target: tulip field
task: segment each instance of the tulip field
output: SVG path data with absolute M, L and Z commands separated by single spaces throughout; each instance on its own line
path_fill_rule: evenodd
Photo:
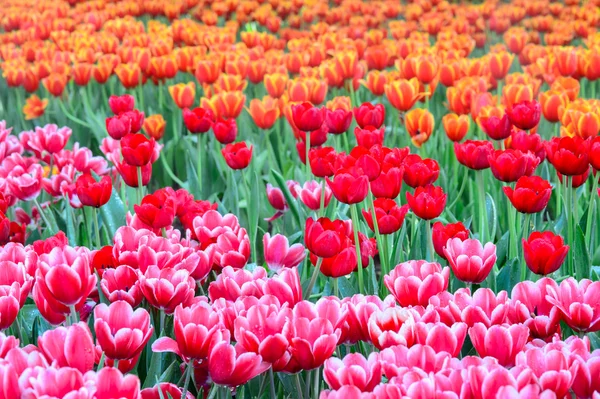
M 485 0 L 476 2 L 437 0 L 0 0 L 0 399 L 191 399 L 198 398 L 385 399 L 600 398 L 600 0 Z

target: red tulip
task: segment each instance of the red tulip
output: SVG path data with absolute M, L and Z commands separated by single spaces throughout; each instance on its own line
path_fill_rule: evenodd
M 448 267 L 442 268 L 438 263 L 421 260 L 411 260 L 397 265 L 389 274 L 384 277 L 384 282 L 386 287 L 400 305 L 404 307 L 413 306 L 427 306 L 431 297 L 447 290 L 450 270 Z
M 197 107 L 191 110 L 188 108 L 184 108 L 182 111 L 183 121 L 187 129 L 193 134 L 201 133 L 205 133 L 209 131 L 213 125 L 215 121 L 215 116 L 211 109 L 207 108 Z
M 488 158 L 493 153 L 494 148 L 491 142 L 485 141 L 468 140 L 463 143 L 454 142 L 454 148 L 456 157 L 459 162 L 469 168 L 475 170 L 480 170 L 489 168 L 490 166 Z
M 506 114 L 513 125 L 519 129 L 524 130 L 529 130 L 538 125 L 541 115 L 541 106 L 539 102 L 535 100 L 531 101 L 526 100 L 508 107 L 506 110 Z
M 220 118 L 216 120 L 212 126 L 215 137 L 221 144 L 229 144 L 235 141 L 238 131 L 237 123 L 234 118 L 226 119 Z
M 177 306 L 174 315 L 174 329 L 175 339 L 168 337 L 162 337 L 153 343 L 152 348 L 153 352 L 174 352 L 185 360 L 192 359 L 203 360 L 209 357 L 211 346 L 225 339 L 223 333 L 225 331 L 225 337 L 229 337 L 229 332 L 223 329 L 226 327 L 221 323 L 218 313 L 210 307 L 206 302 L 198 302 L 190 307 Z
M 141 353 L 152 334 L 153 328 L 150 322 L 150 316 L 147 310 L 140 308 L 134 311 L 131 305 L 124 301 L 118 300 L 108 306 L 104 304 L 97 305 L 94 310 L 94 327 L 97 341 L 102 350 L 108 358 L 115 360 L 132 359 Z
M 52 330 L 46 331 L 43 335 L 38 338 L 38 346 L 40 351 L 45 357 L 49 363 L 55 362 L 57 367 L 70 367 L 76 369 L 82 373 L 92 370 L 94 363 L 94 346 L 91 333 L 86 323 L 80 322 L 68 327 L 58 327 Z
M 529 334 L 528 328 L 521 324 L 507 325 L 495 325 L 488 328 L 482 323 L 476 323 L 469 331 L 469 335 L 475 349 L 481 357 L 490 356 L 496 358 L 499 364 L 506 367 L 514 366 L 515 358 L 518 352 L 522 350 L 527 342 Z
M 523 176 L 531 176 L 540 162 L 539 158 L 530 152 L 523 153 L 518 150 L 510 150 L 500 150 L 494 151 L 488 158 L 488 159 L 493 176 L 500 181 L 507 182 L 514 182 Z
M 384 163 L 382 166 L 381 172 L 375 180 L 371 181 L 370 186 L 373 196 L 377 198 L 382 198 L 395 199 L 400 193 L 402 185 L 402 176 L 403 172 L 401 168 L 395 167 L 388 163 Z
M 128 134 L 138 133 L 143 126 L 144 118 L 144 113 L 137 110 L 132 110 L 109 117 L 105 121 L 107 132 L 112 139 L 119 140 Z
M 444 253 L 456 278 L 462 281 L 472 283 L 479 284 L 486 279 L 493 267 L 496 261 L 496 246 L 492 243 L 486 243 L 484 247 L 479 240 L 473 239 L 462 240 L 459 238 L 451 238 L 447 243 L 444 249 Z
M 144 274 L 140 276 L 140 287 L 143 294 L 150 305 L 156 308 L 163 310 L 168 314 L 172 314 L 177 306 L 181 304 L 186 304 L 193 298 L 196 285 L 188 271 L 184 269 L 176 270 L 169 268 L 160 269 L 156 266 L 150 266 Z
M 214 383 L 221 385 L 236 387 L 244 384 L 258 375 L 269 369 L 270 364 L 264 361 L 261 356 L 251 352 L 242 353 L 235 347 L 230 344 L 226 339 L 216 343 L 209 354 L 208 365 L 209 373 Z
M 377 129 L 381 127 L 385 119 L 385 108 L 383 104 L 379 104 L 373 105 L 370 101 L 362 104 L 358 107 L 354 109 L 354 115 L 357 123 L 359 127 L 364 129 L 368 126 L 372 126 Z
M 155 142 L 153 138 L 148 139 L 142 134 L 128 134 L 120 140 L 120 146 L 124 161 L 129 165 L 139 167 L 144 166 L 151 162 L 154 154 Z
M 547 297 L 548 301 L 558 309 L 567 325 L 577 332 L 595 332 L 600 330 L 600 311 L 597 298 L 599 291 L 600 282 L 592 282 L 591 280 L 585 279 L 578 281 L 570 277 L 561 282 L 559 288 L 547 287 L 548 296 Z
M 319 148 L 312 148 L 309 152 L 309 161 L 312 173 L 317 177 L 322 177 L 333 176 L 335 168 L 334 166 L 336 162 L 337 158 L 337 154 L 333 147 L 321 147 Z
M 331 220 L 327 218 L 320 218 L 316 220 L 309 218 L 306 220 L 305 237 L 305 244 L 308 250 L 317 257 L 326 258 L 332 257 L 340 252 L 343 247 L 345 241 L 350 234 L 349 225 L 339 220 Z
M 531 152 L 537 156 L 541 163 L 546 157 L 546 153 L 542 139 L 540 135 L 536 133 L 530 133 L 520 130 L 513 130 L 509 138 L 508 137 L 505 141 L 506 148 L 511 149 L 519 150 L 523 152 Z
M 111 110 L 116 116 L 125 112 L 133 111 L 135 104 L 135 98 L 129 94 L 125 94 L 120 96 L 112 95 L 109 98 L 108 103 Z
M 314 107 L 311 103 L 305 102 L 300 104 L 291 106 L 292 117 L 294 125 L 301 131 L 306 132 L 311 132 L 319 129 L 324 122 L 326 109 Z
M 368 126 L 364 128 L 361 128 L 357 126 L 354 131 L 357 142 L 358 145 L 364 147 L 368 149 L 374 146 L 379 145 L 383 145 L 384 141 L 385 131 L 385 127 L 376 128 L 372 126 Z
M 326 177 L 327 184 L 332 191 L 336 199 L 341 202 L 347 204 L 353 204 L 361 202 L 366 198 L 368 192 L 369 182 L 368 177 L 355 168 L 351 169 L 343 169 L 336 172 L 332 180 Z
M 77 180 L 75 185 L 76 187 L 76 192 L 77 196 L 83 205 L 99 208 L 108 202 L 112 193 L 112 181 L 109 176 L 103 176 L 99 183 L 91 174 L 87 173 L 80 176 Z
M 595 137 L 595 138 L 591 140 L 589 148 L 589 161 L 592 167 L 596 170 L 600 170 L 600 137 Z M 2 210 L 0 206 L 0 211 Z
M 377 198 L 374 202 L 376 218 L 380 234 L 386 235 L 388 234 L 392 234 L 401 228 L 409 208 L 408 204 L 401 207 L 399 207 L 395 201 L 387 198 Z M 369 227 L 374 232 L 374 226 L 371 209 L 366 210 L 362 210 L 363 216 Z
M 252 156 L 253 146 L 248 147 L 246 142 L 237 142 L 239 143 L 230 144 L 226 145 L 221 151 L 224 158 L 228 166 L 232 169 L 237 170 L 246 168 L 249 164 L 251 160 Z
M 331 389 L 338 390 L 345 386 L 353 386 L 359 389 L 360 392 L 372 392 L 376 385 L 381 382 L 382 373 L 382 369 L 378 353 L 374 352 L 369 355 L 368 359 L 365 359 L 361 353 L 352 353 L 345 356 L 343 360 L 333 357 L 324 362 L 323 377 Z
M 589 156 L 590 140 L 584 140 L 577 136 L 571 137 L 553 137 L 549 142 L 545 143 L 545 147 L 548 159 L 560 174 L 568 176 L 581 175 L 589 169 Z
M 272 237 L 268 232 L 263 237 L 264 258 L 266 263 L 271 271 L 278 272 L 283 268 L 289 268 L 298 266 L 305 259 L 305 248 L 299 243 L 290 246 L 287 237 L 280 234 L 276 234 Z
M 421 218 L 421 219 L 430 220 L 440 216 L 444 209 L 446 204 L 447 196 L 440 187 L 429 184 L 429 185 L 419 187 L 414 191 L 414 195 L 407 191 L 406 196 L 408 204 L 415 215 Z
M 554 272 L 560 268 L 569 250 L 569 246 L 564 244 L 563 238 L 560 236 L 548 231 L 549 232 L 533 232 L 527 240 L 522 239 L 524 259 L 527 265 L 532 272 L 542 275 L 547 275 Z
M 418 154 L 410 154 L 404 158 L 403 167 L 403 178 L 405 183 L 409 186 L 413 188 L 430 184 L 433 184 L 438 179 L 440 170 L 438 163 L 433 159 L 428 158 L 422 159 Z
M 505 113 L 501 118 L 497 116 L 493 115 L 488 117 L 479 119 L 482 129 L 492 140 L 503 140 L 510 136 L 512 130 L 512 126 L 508 116 Z
M 145 224 L 152 227 L 154 229 L 161 229 L 172 225 L 176 213 L 175 204 L 172 198 L 157 192 L 157 193 L 146 195 L 142 200 L 140 205 L 134 205 L 134 210 L 137 217 Z
M 435 251 L 441 258 L 446 259 L 443 249 L 445 248 L 446 244 L 450 238 L 459 238 L 462 240 L 466 240 L 469 236 L 469 230 L 464 227 L 463 222 L 451 223 L 444 225 L 440 222 L 435 222 L 432 227 L 432 239 Z
M 552 192 L 552 188 L 549 182 L 538 176 L 524 176 L 518 179 L 514 189 L 511 186 L 503 187 L 503 191 L 517 211 L 523 213 L 536 213 L 542 211 L 547 205 Z
M 341 108 L 333 111 L 326 108 L 325 111 L 325 116 L 324 125 L 326 126 L 328 133 L 337 134 L 341 134 L 346 132 L 350 126 L 352 121 L 353 115 L 351 111 L 347 111 Z M 311 145 L 312 143 L 312 136 L 311 138 Z

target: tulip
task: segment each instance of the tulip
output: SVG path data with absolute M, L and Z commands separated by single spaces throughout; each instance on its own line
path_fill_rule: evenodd
M 197 64 L 194 74 L 200 83 L 209 85 L 214 83 L 218 78 L 222 69 L 220 60 L 215 58 L 216 59 L 208 59 L 200 60 Z
M 146 165 L 151 162 L 154 154 L 155 142 L 154 138 L 148 139 L 142 134 L 134 134 L 130 133 L 123 137 L 120 142 L 121 151 L 125 162 L 132 166 L 141 167 Z
M 413 306 L 427 306 L 431 297 L 445 291 L 448 286 L 450 268 L 447 267 L 443 268 L 437 263 L 420 260 L 418 261 L 407 261 L 396 266 L 389 274 L 384 277 L 384 284 L 400 305 L 404 307 Z
M 267 96 L 262 99 L 251 99 L 248 111 L 251 117 L 258 128 L 265 130 L 270 129 L 275 123 L 280 116 L 280 112 L 278 102 L 272 97 Z
M 149 116 L 145 118 L 143 125 L 143 129 L 146 134 L 155 140 L 160 140 L 164 135 L 166 124 L 166 122 L 161 114 L 155 114 Z
M 444 249 L 449 239 L 454 238 L 458 238 L 464 241 L 469 238 L 469 230 L 465 228 L 462 222 L 450 223 L 444 226 L 441 222 L 435 222 L 432 227 L 432 239 L 435 252 L 442 258 L 445 259 Z
M 334 357 L 326 360 L 324 364 L 323 377 L 331 389 L 339 390 L 344 386 L 353 386 L 359 389 L 360 392 L 372 392 L 376 385 L 380 383 L 382 375 L 382 369 L 378 353 L 371 353 L 366 360 L 361 353 L 354 353 L 346 355 L 342 360 Z
M 95 378 L 96 391 L 94 395 L 98 398 L 118 397 L 121 398 L 138 398 L 140 394 L 140 381 L 138 377 L 132 374 L 124 375 L 118 369 L 111 367 L 104 367 L 97 372 Z
M 113 114 L 118 115 L 126 112 L 133 111 L 135 106 L 135 99 L 131 94 L 125 94 L 120 96 L 112 95 L 109 97 L 108 104 Z
M 24 396 L 29 396 L 35 398 L 63 398 L 86 399 L 94 396 L 93 386 L 86 387 L 83 375 L 80 371 L 74 368 L 68 367 L 57 368 L 53 367 L 49 367 L 39 371 L 37 374 L 33 374 L 28 379 L 26 393 L 24 391 Z
M 433 115 L 427 110 L 417 108 L 408 112 L 405 116 L 405 127 L 411 138 L 412 142 L 415 146 L 420 148 L 421 145 L 429 139 L 434 129 L 435 123 Z
M 99 208 L 108 202 L 112 193 L 112 181 L 109 176 L 103 176 L 99 183 L 91 174 L 87 173 L 80 176 L 77 180 L 75 185 L 76 187 L 76 192 L 77 196 L 83 205 Z
M 177 306 L 181 304 L 186 304 L 193 298 L 196 285 L 195 282 L 186 269 L 176 270 L 169 268 L 160 269 L 156 266 L 149 266 L 146 272 L 140 276 L 140 288 L 144 296 L 150 305 L 161 310 L 168 314 L 172 314 Z
M 116 169 L 123 180 L 124 183 L 130 187 L 137 188 L 139 187 L 138 172 L 138 167 L 132 166 L 126 163 L 122 162 L 116 162 L 115 165 Z M 142 180 L 141 185 L 146 186 L 150 181 L 152 174 L 152 164 L 148 163 L 147 165 L 141 167 L 141 176 Z
M 551 232 L 533 232 L 527 240 L 523 239 L 523 250 L 525 262 L 532 272 L 542 275 L 547 275 L 554 272 L 559 269 L 566 257 L 569 247 L 568 245 L 565 245 L 562 237 Z
M 423 160 L 418 154 L 411 154 L 405 157 L 403 162 L 404 168 L 403 179 L 406 184 L 413 188 L 433 184 L 438 179 L 440 170 L 439 165 L 434 159 L 427 158 Z
M 155 387 L 143 389 L 140 393 L 141 399 L 165 399 L 170 396 L 174 399 L 183 397 L 183 393 L 181 389 L 175 384 L 163 382 L 156 385 Z M 194 399 L 193 393 L 187 392 L 184 399 Z
M 253 147 L 252 146 L 248 147 L 246 142 L 239 142 L 237 143 L 229 144 L 224 147 L 221 151 L 224 158 L 227 164 L 230 168 L 235 170 L 244 169 L 248 166 L 251 160 Z
M 486 279 L 493 267 L 496 261 L 496 246 L 491 243 L 486 243 L 484 247 L 479 240 L 473 239 L 462 240 L 456 237 L 449 239 L 444 249 L 444 253 L 454 274 L 459 280 L 473 284 L 479 284 Z
M 25 116 L 25 120 L 29 120 L 36 119 L 44 115 L 45 110 L 49 102 L 49 99 L 41 99 L 36 95 L 34 94 L 26 99 L 25 104 L 22 109 L 23 115 Z
M 195 88 L 195 82 L 188 82 L 187 84 L 183 83 L 179 83 L 168 87 L 168 90 L 173 100 L 177 106 L 181 109 L 188 108 L 192 106 L 194 102 L 196 93 Z
M 551 286 L 554 290 L 558 290 L 558 286 L 556 282 L 549 278 L 545 277 L 535 282 L 527 281 L 516 284 L 511 293 L 511 304 L 508 315 L 508 320 L 513 324 L 518 323 L 522 323 L 529 328 L 531 337 L 535 339 L 538 338 L 546 341 L 552 338 L 560 327 L 560 312 L 549 302 L 546 294 Z
M 397 345 L 411 346 L 415 344 L 414 339 L 414 334 L 412 334 L 412 327 L 415 322 L 415 316 L 414 311 L 409 308 L 395 307 L 389 307 L 382 310 L 377 310 L 371 314 L 368 320 L 368 328 L 369 338 L 375 347 L 381 350 Z
M 489 156 L 493 153 L 494 148 L 491 142 L 485 141 L 468 140 L 463 143 L 454 143 L 454 149 L 457 160 L 462 164 L 473 170 L 480 170 L 489 168 Z
M 364 147 L 368 149 L 376 145 L 383 145 L 385 133 L 385 129 L 383 126 L 377 129 L 372 126 L 367 126 L 366 128 L 362 129 L 357 126 L 354 131 L 357 142 L 358 145 Z
M 430 220 L 440 216 L 443 211 L 446 204 L 447 196 L 440 187 L 429 184 L 429 185 L 418 187 L 412 195 L 410 192 L 405 193 L 408 204 L 415 215 L 421 218 L 421 219 Z
M 357 124 L 360 128 L 364 129 L 368 126 L 372 126 L 377 129 L 383 125 L 385 118 L 385 108 L 382 104 L 378 104 L 374 105 L 369 102 L 365 102 L 358 107 L 354 109 L 354 114 Z
M 12 170 L 11 170 L 6 178 L 6 182 L 10 191 L 8 192 L 15 197 L 23 201 L 30 201 L 38 197 L 41 191 L 43 170 L 40 164 L 33 164 L 25 169 L 21 166 L 17 166 Z
M 520 130 L 513 130 L 510 136 L 505 141 L 506 149 L 512 149 L 519 150 L 522 152 L 530 152 L 534 154 L 539 158 L 541 163 L 546 157 L 546 152 L 541 137 L 536 133 L 530 133 Z
M 585 279 L 578 281 L 570 277 L 561 282 L 559 288 L 548 286 L 547 291 L 548 295 L 547 300 L 558 309 L 562 316 L 562 320 L 570 327 L 574 330 L 580 332 L 594 332 L 600 330 L 600 309 L 598 308 L 596 298 L 598 294 L 598 287 L 600 283 Z
M 201 133 L 205 133 L 209 131 L 215 121 L 215 116 L 212 110 L 208 108 L 196 107 L 191 110 L 187 108 L 182 109 L 183 121 L 186 127 L 192 134 Z
M 361 79 L 360 83 L 365 87 L 375 96 L 382 96 L 385 91 L 385 86 L 388 82 L 387 75 L 387 71 L 370 70 L 366 76 L 366 80 Z
M 511 105 L 513 106 L 507 108 L 506 113 L 511 123 L 516 127 L 523 130 L 529 130 L 535 127 L 539 122 L 541 114 L 541 107 L 539 102 L 535 101 L 527 101 L 527 100 Z
M 505 325 L 495 325 L 488 328 L 482 323 L 477 323 L 469 329 L 469 335 L 474 347 L 481 357 L 490 356 L 496 358 L 499 364 L 506 367 L 514 366 L 516 355 L 524 348 L 530 331 L 523 324 Z
M 565 91 L 559 90 L 549 90 L 545 92 L 542 92 L 539 96 L 539 100 L 542 112 L 545 119 L 552 123 L 556 123 L 560 120 L 559 109 L 566 107 L 569 102 L 569 98 Z
M 386 96 L 394 108 L 401 112 L 405 112 L 411 109 L 413 106 L 423 95 L 420 91 L 419 79 L 415 78 L 409 79 L 411 80 L 401 79 L 391 81 L 384 86 Z
M 43 335 L 38 338 L 38 347 L 49 363 L 55 362 L 56 366 L 61 367 L 70 367 L 76 369 L 82 373 L 92 370 L 94 363 L 94 346 L 91 333 L 86 323 L 80 322 L 66 328 L 62 327 L 46 331 Z
M 309 151 L 308 158 L 310 165 L 312 173 L 317 177 L 322 177 L 333 176 L 337 159 L 337 154 L 333 147 L 322 147 L 318 148 L 313 148 Z
M 550 141 L 545 143 L 545 148 L 550 162 L 559 173 L 568 176 L 580 175 L 586 172 L 589 167 L 589 155 L 590 141 L 576 137 L 553 137 Z
M 278 272 L 283 268 L 290 268 L 298 266 L 305 259 L 305 250 L 302 244 L 297 243 L 290 246 L 287 237 L 280 234 L 277 234 L 272 237 L 268 232 L 263 237 L 264 258 L 266 263 L 271 271 Z
M 392 234 L 401 228 L 407 213 L 409 209 L 408 205 L 406 205 L 399 207 L 394 200 L 383 198 L 379 198 L 374 201 L 375 212 L 379 233 L 385 235 Z M 362 210 L 363 215 L 371 231 L 375 231 L 371 209 L 367 210 Z
M 465 137 L 469 130 L 470 126 L 470 118 L 466 115 L 459 115 L 452 113 L 450 113 L 445 115 L 442 119 L 442 123 L 447 136 L 451 141 L 455 142 L 459 142 Z
M 68 77 L 64 74 L 60 73 L 56 73 L 52 72 L 47 78 L 42 79 L 43 86 L 49 93 L 55 97 L 60 97 L 62 94 L 68 82 Z
M 388 163 L 384 163 L 380 174 L 375 180 L 371 181 L 370 186 L 372 193 L 375 198 L 384 198 L 395 199 L 400 193 L 402 185 L 402 176 L 403 172 L 401 168 L 396 167 Z
M 514 182 L 523 176 L 531 176 L 538 165 L 540 161 L 539 158 L 530 152 L 522 153 L 520 150 L 503 150 L 494 151 L 488 158 L 488 159 L 493 176 L 500 181 L 507 182 Z
M 6 362 L 0 366 L 0 380 L 2 383 L 0 389 L 0 399 L 4 399 L 21 398 L 21 390 L 19 386 L 18 381 L 19 376 L 15 368 L 10 362 Z
M 351 111 L 347 111 L 343 109 L 331 110 L 325 107 L 325 115 L 324 124 L 327 128 L 329 133 L 336 134 L 341 134 L 346 132 L 350 126 L 352 121 L 353 115 Z
M 251 379 L 267 370 L 271 365 L 264 361 L 261 356 L 251 352 L 241 353 L 233 346 L 225 340 L 216 343 L 209 355 L 208 362 L 209 373 L 214 383 L 232 387 L 236 387 L 244 384 Z
M 302 187 L 298 186 L 295 186 L 296 195 L 297 195 L 305 206 L 312 210 L 316 211 L 320 209 L 320 199 L 322 195 L 322 190 L 325 189 L 324 198 L 324 202 L 323 207 L 327 208 L 330 202 L 332 195 L 331 189 L 327 186 L 323 186 L 318 182 L 313 180 L 305 182 Z
M 172 225 L 175 215 L 175 204 L 172 198 L 168 197 L 157 192 L 157 193 L 146 195 L 141 201 L 140 205 L 135 204 L 134 209 L 135 213 L 143 223 L 155 229 L 161 229 Z
M 132 89 L 136 87 L 140 84 L 140 79 L 142 72 L 140 66 L 136 63 L 120 63 L 114 68 L 114 72 L 125 89 Z
M 594 356 L 585 360 L 581 357 L 577 357 L 574 364 L 575 366 L 572 371 L 573 377 L 571 388 L 577 397 L 586 398 L 592 398 L 597 395 L 597 394 L 600 389 L 599 379 L 594 378 L 600 370 L 600 357 Z
M 347 224 L 339 220 L 331 220 L 327 218 L 320 218 L 316 220 L 309 218 L 306 221 L 305 236 L 305 244 L 308 250 L 313 254 L 321 258 L 328 258 L 333 256 L 340 252 L 350 232 Z
M 495 80 L 501 80 L 505 78 L 509 71 L 514 59 L 514 55 L 509 53 L 505 51 L 498 53 L 491 53 L 489 59 L 490 71 Z
M 294 124 L 300 131 L 309 132 L 319 129 L 324 122 L 326 109 L 324 108 L 317 108 L 307 102 L 296 105 L 292 105 L 291 109 Z
M 361 202 L 367 197 L 369 180 L 367 176 L 354 169 L 343 169 L 336 172 L 332 181 L 327 176 L 326 179 L 327 184 L 332 191 L 336 199 L 341 202 L 347 204 L 353 204 Z
M 478 119 L 483 131 L 493 140 L 501 140 L 505 139 L 510 136 L 512 127 L 511 122 L 507 114 L 504 114 L 502 117 L 494 115 L 488 116 L 480 116 Z
M 228 119 L 218 118 L 212 126 L 215 137 L 221 144 L 229 144 L 235 141 L 238 131 L 238 127 L 235 119 Z
M 271 74 L 264 74 L 264 85 L 267 92 L 271 97 L 276 98 L 280 98 L 285 92 L 286 87 L 289 79 L 286 74 L 276 73 Z
M 101 274 L 101 281 L 100 283 L 101 289 L 105 296 L 111 303 L 120 300 L 126 301 L 128 303 L 132 306 L 138 306 L 141 302 L 143 298 L 138 283 L 138 275 L 135 269 L 127 265 L 121 265 L 117 267 L 104 270 Z M 107 248 L 112 252 L 112 247 L 104 247 Z
M 523 213 L 536 213 L 542 211 L 547 205 L 552 192 L 552 188 L 549 182 L 538 176 L 524 176 L 518 179 L 514 189 L 511 186 L 503 187 L 503 191 L 517 211 Z

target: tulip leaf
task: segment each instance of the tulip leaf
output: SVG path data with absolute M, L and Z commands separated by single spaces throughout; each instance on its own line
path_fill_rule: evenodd
M 596 332 L 591 332 L 587 334 L 588 339 L 589 338 L 592 351 L 599 349 L 600 349 L 600 338 Z
M 69 203 L 68 199 L 65 199 L 65 216 L 67 236 L 70 246 L 77 246 L 77 238 L 75 224 L 75 218 L 73 209 Z
M 583 232 L 580 226 L 575 226 L 575 237 L 574 242 L 572 246 L 568 251 L 574 251 L 566 256 L 574 256 L 574 261 L 576 278 L 579 280 L 590 277 L 591 263 L 590 257 L 585 241 L 585 237 Z
M 348 277 L 343 276 L 338 278 L 338 287 L 341 297 L 350 297 L 358 293 L 356 281 L 356 276 L 354 272 Z
M 188 185 L 190 193 L 191 193 L 197 198 L 203 199 L 202 192 L 195 167 L 192 160 L 195 159 L 190 152 L 187 157 L 186 168 L 186 172 Z
M 504 290 L 510 293 L 512 289 L 520 280 L 520 263 L 518 257 L 508 261 L 505 266 L 501 268 L 498 274 L 496 281 L 496 287 L 497 291 Z
M 34 304 L 25 304 L 19 314 L 22 322 L 21 325 L 22 332 L 26 335 L 30 336 L 31 338 L 30 342 L 37 342 L 37 338 L 52 327 L 47 323 L 42 317 L 36 305 Z
M 303 226 L 299 213 L 295 199 L 292 196 L 290 192 L 284 179 L 281 174 L 274 170 L 270 170 L 275 180 L 277 185 L 283 193 L 290 209 L 296 221 L 298 226 Z
M 488 193 L 486 193 L 486 202 L 485 200 L 486 205 L 488 225 L 487 228 L 490 233 L 490 239 L 492 243 L 495 238 L 496 234 L 498 221 L 496 205 L 492 196 Z
M 507 231 L 498 241 L 496 245 L 496 249 L 497 259 L 496 263 L 499 267 L 507 263 L 508 250 L 509 246 L 509 231 Z
M 107 203 L 103 206 L 100 209 L 102 216 L 102 220 L 106 226 L 111 236 L 114 236 L 119 227 L 126 225 L 126 218 L 125 205 L 117 192 L 113 187 L 111 197 Z

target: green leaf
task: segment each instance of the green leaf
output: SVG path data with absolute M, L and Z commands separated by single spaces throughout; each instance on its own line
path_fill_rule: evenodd
M 114 236 L 118 228 L 126 224 L 126 215 L 125 206 L 119 195 L 113 187 L 111 197 L 108 202 L 103 206 L 100 209 L 102 217 L 102 220 L 106 226 L 111 236 Z
M 576 277 L 579 280 L 590 277 L 591 263 L 590 257 L 585 241 L 585 237 L 583 232 L 580 226 L 575 226 L 575 238 L 573 248 L 570 248 L 570 251 L 573 251 L 575 269 Z
M 497 243 L 496 246 L 497 261 L 496 263 L 499 267 L 505 264 L 508 255 L 509 245 L 509 231 L 507 231 L 500 239 Z
M 490 232 L 491 242 L 495 239 L 498 221 L 497 218 L 497 209 L 493 197 L 488 193 L 486 193 L 486 202 L 485 200 L 486 205 L 487 217 L 488 223 L 492 225 L 487 227 Z
M 299 212 L 297 207 L 297 203 L 290 193 L 286 183 L 283 177 L 275 170 L 270 170 L 275 180 L 277 185 L 282 191 L 285 197 L 289 207 L 299 227 L 304 225 L 303 224 L 300 218 Z
M 65 215 L 67 235 L 68 241 L 71 246 L 77 246 L 77 236 L 76 232 L 74 212 L 72 207 L 67 199 L 65 199 Z
M 600 349 L 600 338 L 597 333 L 593 332 L 589 333 L 587 335 L 588 339 L 589 338 L 591 346 L 592 351 L 599 349 Z
M 505 266 L 500 269 L 496 281 L 496 287 L 498 291 L 503 290 L 507 291 L 510 294 L 514 286 L 519 282 L 520 278 L 520 263 L 518 257 L 507 262 Z
M 341 297 L 350 297 L 358 293 L 358 291 L 355 273 L 352 273 L 349 278 L 344 276 L 338 278 L 338 287 Z

